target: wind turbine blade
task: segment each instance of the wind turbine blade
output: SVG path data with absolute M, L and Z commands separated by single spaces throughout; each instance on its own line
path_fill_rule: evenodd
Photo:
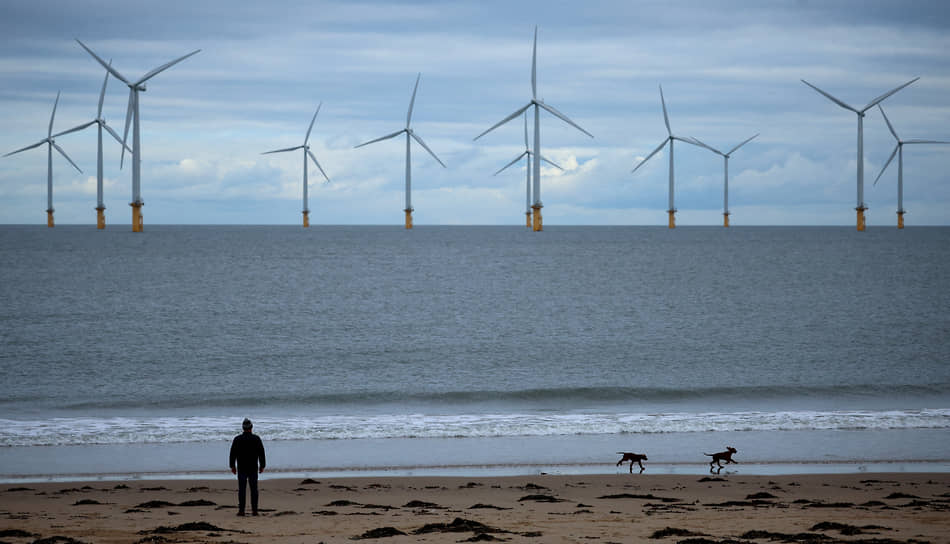
M 900 90 L 908 86 L 916 81 L 921 78 L 917 77 L 889 91 L 869 102 L 867 106 L 861 111 L 863 112 L 869 109 Z
M 900 139 L 885 113 L 881 105 L 878 103 L 878 107 L 890 131 L 896 140 L 900 143 Z
M 543 161 L 563 171 L 564 169 L 557 164 L 552 161 L 548 159 L 542 155 L 540 158 Z
M 803 79 L 801 79 L 802 82 L 827 98 L 837 104 L 841 107 L 847 109 L 856 113 L 861 113 L 851 106 L 838 99 L 813 85 Z
M 525 151 L 503 167 L 494 173 L 493 176 L 498 174 L 516 163 L 523 157 L 527 154 L 528 154 L 528 151 Z
M 659 89 L 661 96 L 661 102 L 663 111 L 664 119 L 665 124 L 668 131 L 668 135 L 672 136 L 671 128 L 669 123 L 667 110 L 665 105 L 665 101 L 661 85 L 659 85 Z
M 446 169 L 446 166 L 435 154 L 425 143 L 422 139 L 413 132 L 409 131 L 410 136 L 418 142 L 424 148 Z
M 98 105 L 97 114 L 97 119 L 101 119 L 102 115 L 102 111 L 104 100 L 109 74 L 107 69 L 105 76 L 100 94 Z M 109 63 L 111 66 L 111 58 Z
M 22 148 L 8 153 L 3 156 L 5 157 L 10 156 L 14 154 L 41 146 L 43 144 L 48 142 L 47 138 L 36 143 Z
M 921 139 L 913 139 L 902 142 L 905 144 L 950 144 L 950 141 L 927 140 Z
M 69 161 L 70 164 L 78 171 L 82 174 L 82 171 L 69 157 L 62 148 L 55 143 L 51 141 L 51 145 L 65 158 Z
M 129 99 L 127 109 L 127 113 L 125 122 L 125 126 L 123 134 L 122 143 L 123 149 L 120 158 L 120 170 L 124 164 L 124 158 L 125 150 L 128 147 L 126 143 L 130 124 L 133 113 L 134 88 L 130 86 Z
M 724 155 L 728 156 L 735 152 L 737 150 L 741 147 L 755 138 L 760 134 L 758 133 L 747 139 L 741 143 L 737 145 Z
M 414 103 L 420 78 L 421 78 L 421 71 L 417 76 L 417 80 L 416 80 L 410 103 L 407 114 L 407 120 L 406 127 L 408 128 L 410 124 Z
M 878 175 L 875 179 L 873 185 L 877 186 L 876 184 L 886 170 L 889 165 L 897 153 L 899 149 L 901 144 L 899 142 L 895 147 L 891 154 L 889 158 L 886 162 Z
M 637 165 L 630 173 L 634 173 L 638 169 L 661 150 L 667 143 L 670 140 L 667 138 L 652 152 Z
M 292 151 L 303 148 L 303 146 L 295 146 L 295 147 L 279 149 L 262 153 L 260 154 L 268 154 L 284 152 Z
M 84 44 L 80 40 L 76 39 L 77 43 L 82 47 L 96 60 L 110 73 L 118 79 L 128 85 L 132 86 L 132 83 L 111 66 L 111 62 L 107 63 Z
M 115 140 L 119 143 L 123 145 L 124 149 L 132 153 L 132 149 L 125 145 L 122 140 L 114 130 L 102 120 L 102 127 L 106 129 L 108 133 L 112 135 Z
M 354 149 L 357 148 L 388 139 L 392 138 L 406 131 L 406 129 L 403 129 L 379 138 L 365 142 L 354 147 Z
M 552 106 L 550 106 L 542 102 L 539 102 L 538 105 L 542 108 L 551 113 L 557 117 L 571 125 L 590 137 L 593 138 L 593 135 L 588 132 L 575 123 L 571 120 L 565 115 L 557 110 Z
M 98 121 L 94 120 L 89 122 L 72 128 L 55 134 L 51 135 L 51 138 L 55 138 L 63 135 L 82 130 L 96 123 Z
M 184 60 L 200 52 L 201 48 L 190 53 L 152 70 L 135 83 L 136 86 L 145 82 L 159 73 Z
M 715 148 L 714 148 L 694 137 L 690 137 L 687 139 L 689 140 L 677 137 L 673 138 L 689 143 L 703 147 L 721 156 L 726 156 L 722 152 Z
M 51 115 L 48 132 L 48 137 L 52 137 L 52 131 L 56 110 L 58 105 L 58 101 L 60 97 L 60 93 L 58 90 L 57 95 Z
M 523 107 L 517 110 L 513 113 L 474 138 L 473 137 L 473 141 L 478 139 L 483 136 L 489 132 L 502 125 L 526 111 L 532 104 L 531 102 Z
M 526 150 L 529 149 L 528 133 L 528 116 L 526 112 L 525 113 L 523 117 L 524 117 L 524 136 L 525 146 Z
M 324 176 L 327 182 L 331 182 L 329 178 L 317 160 L 314 154 L 307 148 L 306 153 Z
M 538 29 L 537 24 L 535 28 L 532 61 L 531 79 L 532 91 L 532 95 L 534 100 L 538 99 L 537 98 L 536 67 L 537 47 L 537 39 Z
M 690 137 L 671 136 L 671 139 L 680 141 L 699 147 L 708 147 L 703 144 L 694 138 Z M 711 147 L 707 149 L 712 149 Z
M 312 119 L 307 131 L 305 138 L 304 146 L 306 146 L 308 142 L 310 134 L 316 118 L 319 112 L 322 105 L 322 100 L 318 105 L 318 106 Z

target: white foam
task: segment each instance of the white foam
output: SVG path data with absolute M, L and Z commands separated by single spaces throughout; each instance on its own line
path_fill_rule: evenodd
M 260 417 L 255 419 L 256 431 L 271 440 L 430 438 L 457 438 L 615 434 L 657 434 L 703 432 L 902 429 L 950 429 L 950 409 L 862 411 L 797 411 L 713 413 L 680 412 L 651 414 L 637 413 L 542 413 L 437 415 L 416 413 L 412 414 Z M 0 446 L 19 446 L 199 442 L 230 439 L 237 431 L 234 416 L 206 417 L 170 417 L 75 417 L 31 420 L 0 419 Z

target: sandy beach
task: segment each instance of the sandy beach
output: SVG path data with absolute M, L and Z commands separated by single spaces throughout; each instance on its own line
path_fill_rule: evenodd
M 920 474 L 852 474 L 763 476 L 723 475 L 545 475 L 487 478 L 429 477 L 306 479 L 261 479 L 261 516 L 237 517 L 235 480 L 188 480 L 7 484 L 0 487 L 0 541 L 7 543 L 161 543 L 170 542 L 245 543 L 301 543 L 366 541 L 387 543 L 420 542 L 436 543 L 490 541 L 547 543 L 586 542 L 612 543 L 649 541 L 661 543 L 786 542 L 840 542 L 891 543 L 950 542 L 950 473 Z

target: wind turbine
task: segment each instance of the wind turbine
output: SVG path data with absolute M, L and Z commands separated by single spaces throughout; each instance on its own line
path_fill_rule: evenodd
M 893 151 L 874 182 L 875 186 L 897 153 L 898 157 L 898 228 L 903 230 L 904 226 L 903 215 L 906 213 L 902 206 L 903 196 L 903 180 L 902 176 L 903 152 L 903 144 L 950 144 L 950 141 L 926 140 L 919 139 L 901 140 L 894 129 L 880 104 L 878 104 L 879 109 L 885 120 L 890 131 L 897 142 Z
M 729 162 L 730 156 L 741 147 L 758 136 L 759 134 L 757 133 L 734 147 L 726 153 L 724 153 L 706 144 L 695 138 L 692 138 L 694 141 L 724 158 L 724 210 L 723 214 L 724 218 L 724 227 L 729 227 L 729 213 L 728 200 Z
M 318 106 L 309 126 L 303 144 L 299 146 L 269 151 L 261 154 L 269 154 L 293 151 L 300 149 L 304 149 L 303 158 L 303 227 L 309 227 L 308 188 L 308 155 L 326 179 L 328 183 L 330 180 L 311 151 L 308 143 L 313 125 L 322 105 L 322 101 Z
M 403 133 L 406 133 L 406 157 L 405 170 L 406 174 L 405 189 L 405 228 L 410 230 L 413 226 L 412 215 L 413 209 L 411 202 L 411 167 L 410 138 L 416 140 L 445 169 L 445 165 L 424 142 L 410 127 L 412 113 L 416 94 L 422 73 L 418 73 L 408 110 L 407 116 L 406 127 L 400 130 L 382 137 L 358 145 L 354 148 L 362 147 L 377 142 L 393 138 Z
M 857 205 L 855 209 L 857 213 L 857 231 L 864 231 L 866 227 L 864 212 L 867 208 L 864 201 L 864 174 L 863 151 L 863 121 L 866 111 L 895 93 L 918 80 L 919 76 L 870 101 L 865 107 L 859 110 L 849 105 L 802 79 L 802 82 L 841 107 L 857 114 Z
M 112 135 L 114 139 L 128 149 L 116 132 L 108 125 L 102 115 L 102 110 L 109 73 L 107 70 L 101 89 L 98 105 L 97 117 L 93 120 L 89 122 L 56 134 L 52 137 L 56 137 L 82 130 L 94 124 L 98 125 L 97 171 L 97 229 L 105 229 L 105 219 L 104 212 L 105 208 L 103 198 L 103 157 L 102 132 L 104 128 Z
M 60 146 L 56 144 L 52 132 L 52 128 L 60 94 L 58 91 L 50 119 L 47 138 L 29 146 L 14 151 L 6 154 L 5 157 L 27 150 L 38 147 L 46 143 L 48 148 L 48 191 L 47 224 L 50 228 L 54 227 L 53 188 L 52 151 L 54 147 L 78 172 L 82 173 L 81 169 L 74 163 Z
M 678 140 L 692 145 L 701 146 L 699 142 L 691 138 L 677 136 L 672 133 L 661 85 L 659 87 L 665 124 L 667 129 L 668 135 L 661 144 L 634 168 L 631 173 L 635 172 L 666 145 L 669 144 L 669 191 L 668 228 L 675 228 L 675 217 L 676 209 L 674 203 L 674 140 Z
M 492 175 L 496 176 L 503 171 L 513 165 L 523 157 L 526 157 L 526 224 L 527 228 L 532 228 L 531 190 L 531 157 L 533 154 L 529 147 L 528 140 L 527 115 L 525 111 L 524 116 L 525 128 L 524 133 L 525 151 Z M 541 160 L 561 170 L 564 170 L 560 166 L 545 157 L 541 156 Z
M 141 198 L 140 184 L 141 162 L 141 150 L 139 104 L 139 93 L 146 91 L 145 82 L 161 72 L 201 51 L 200 48 L 184 56 L 160 66 L 150 71 L 136 81 L 130 81 L 76 38 L 77 43 L 84 49 L 110 73 L 129 87 L 129 99 L 122 143 L 123 143 L 122 159 L 124 162 L 124 157 L 130 121 L 132 122 L 133 128 L 132 163 L 132 201 L 130 205 L 132 209 L 132 232 L 141 232 L 143 228 L 141 208 L 144 204 Z
M 532 206 L 533 212 L 533 231 L 543 231 L 543 223 L 541 214 L 542 202 L 540 196 L 540 163 L 541 159 L 540 146 L 540 109 L 543 109 L 574 127 L 593 139 L 591 134 L 572 121 L 565 115 L 552 106 L 547 104 L 537 97 L 536 61 L 537 57 L 537 37 L 538 29 L 535 27 L 531 74 L 532 98 L 530 102 L 477 136 L 472 140 L 477 140 L 482 136 L 520 115 L 534 105 L 534 148 L 532 181 L 534 201 Z

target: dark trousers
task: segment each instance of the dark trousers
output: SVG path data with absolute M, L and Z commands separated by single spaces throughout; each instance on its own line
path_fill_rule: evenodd
M 246 500 L 246 490 L 249 485 L 250 488 L 251 509 L 254 514 L 258 511 L 258 474 L 256 470 L 248 471 L 247 472 L 239 470 L 237 474 L 238 478 L 239 486 L 238 494 L 239 512 L 245 512 Z

